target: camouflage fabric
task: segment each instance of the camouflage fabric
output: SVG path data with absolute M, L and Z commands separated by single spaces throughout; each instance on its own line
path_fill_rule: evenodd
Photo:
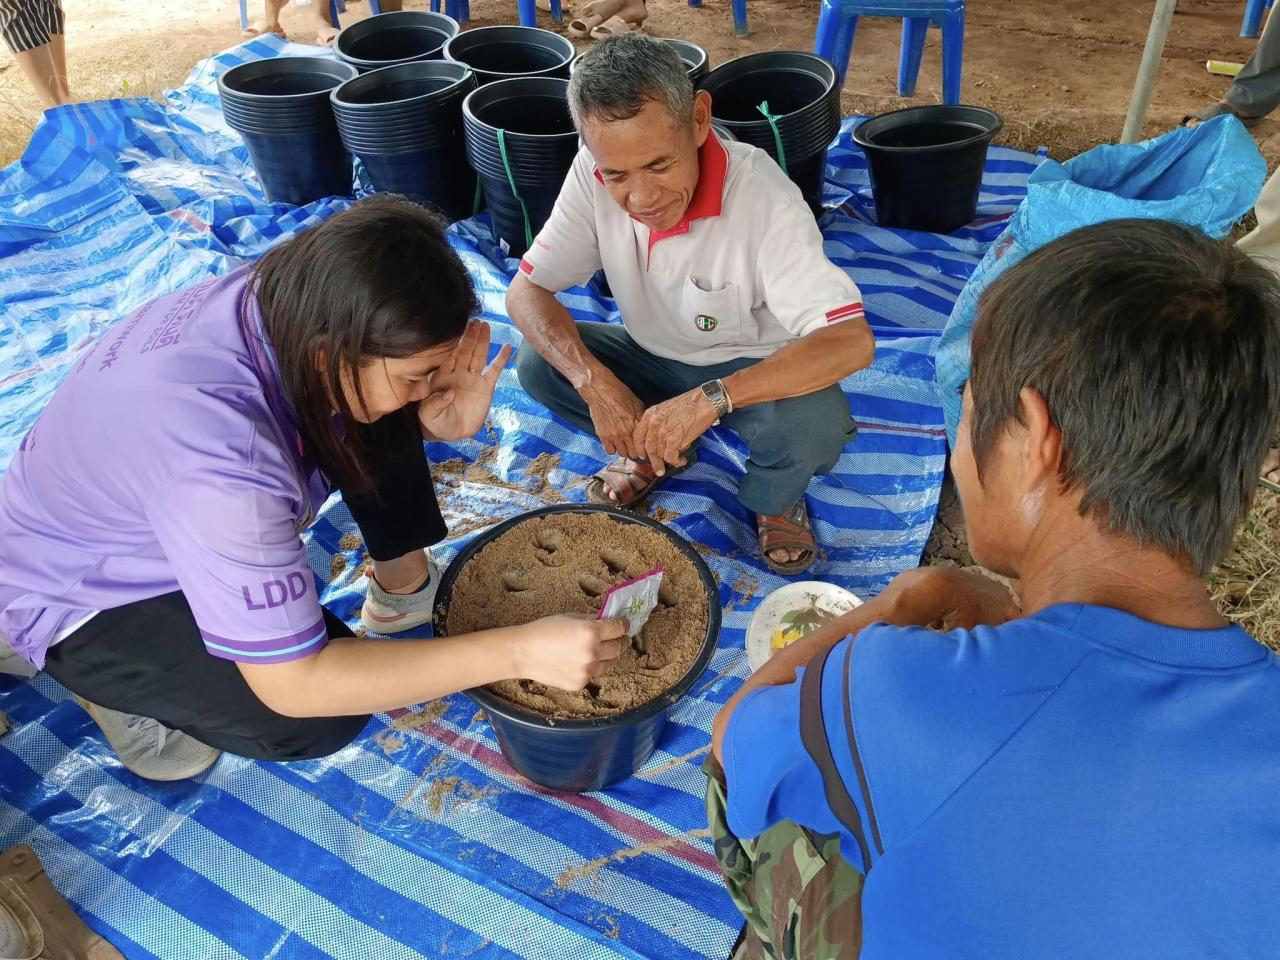
M 708 778 L 707 809 L 714 850 L 731 896 L 747 921 L 742 937 L 731 955 L 731 960 L 850 960 L 857 957 L 861 943 L 861 896 L 863 877 L 840 855 L 838 836 L 821 837 L 787 820 L 779 823 L 754 840 L 743 840 L 732 834 L 727 825 L 725 779 L 718 762 L 709 758 L 703 769 Z

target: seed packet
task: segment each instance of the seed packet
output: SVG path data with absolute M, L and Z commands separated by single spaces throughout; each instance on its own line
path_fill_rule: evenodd
M 658 593 L 664 572 L 664 568 L 657 568 L 652 571 L 613 587 L 605 594 L 599 619 L 626 619 L 629 624 L 628 635 L 633 638 L 637 636 L 658 603 Z

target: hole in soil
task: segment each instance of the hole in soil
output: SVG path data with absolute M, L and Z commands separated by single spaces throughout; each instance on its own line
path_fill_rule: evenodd
M 601 692 L 601 688 L 599 684 L 593 681 L 587 683 L 584 688 L 584 692 L 586 696 L 593 700 L 598 698 Z
M 665 608 L 675 608 L 678 604 L 678 600 L 675 589 L 669 584 L 664 582 L 659 586 L 658 595 L 658 600 L 660 605 Z
M 602 580 L 592 575 L 587 574 L 579 577 L 579 585 L 583 593 L 589 597 L 593 598 L 597 598 L 603 595 L 609 586 Z
M 611 574 L 630 573 L 632 565 L 632 558 L 623 550 L 613 547 L 603 549 L 599 556 Z
M 530 679 L 523 679 L 519 681 L 519 686 L 526 692 L 532 694 L 539 694 L 543 693 L 542 685 Z
M 553 554 L 565 544 L 565 534 L 557 528 L 546 528 L 538 531 L 535 537 L 535 545 L 540 549 Z
M 558 567 L 564 564 L 563 556 L 555 552 L 547 551 L 540 548 L 534 552 L 539 562 L 548 567 Z
M 532 587 L 530 573 L 526 567 L 514 566 L 506 569 L 502 575 L 503 585 L 507 592 L 515 593 L 527 591 Z

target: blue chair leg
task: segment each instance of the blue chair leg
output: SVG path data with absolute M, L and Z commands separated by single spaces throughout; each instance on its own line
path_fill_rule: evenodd
M 561 0 L 551 0 L 551 13 L 552 19 L 556 22 L 563 22 L 563 13 Z
M 536 0 L 518 0 L 519 21 L 521 26 L 531 27 L 535 27 L 537 19 Z
M 380 6 L 378 0 L 370 0 L 370 7 L 372 15 L 380 15 L 382 11 L 381 12 Z
M 904 18 L 901 42 L 897 92 L 900 97 L 914 97 L 929 25 L 928 18 Z
M 688 0 L 689 6 L 694 7 L 701 7 L 702 3 L 702 0 Z
M 339 0 L 330 0 L 329 7 L 329 16 L 332 24 L 336 27 L 340 27 L 339 10 Z
M 845 80 L 857 22 L 857 17 L 844 14 L 839 5 L 839 0 L 823 0 L 821 5 L 813 52 L 834 64 L 838 70 L 841 86 Z
M 1240 37 L 1255 37 L 1262 32 L 1262 15 L 1266 12 L 1267 6 L 1266 0 L 1245 0 L 1244 11 L 1244 22 L 1240 24 Z
M 239 0 L 240 18 L 242 32 L 248 29 L 249 23 L 247 9 L 247 0 Z
M 430 0 L 430 11 L 436 13 L 440 12 L 441 0 Z
M 747 6 L 747 0 L 732 0 L 732 4 L 735 32 L 736 36 L 743 38 L 749 36 L 749 28 Z
M 964 13 L 962 7 L 959 12 L 948 13 L 942 25 L 942 50 L 943 100 L 944 104 L 960 104 L 964 37 Z

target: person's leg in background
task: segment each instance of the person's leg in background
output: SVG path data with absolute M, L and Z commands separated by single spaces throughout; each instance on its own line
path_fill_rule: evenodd
M 289 0 L 264 0 L 264 12 L 262 18 L 253 22 L 243 31 L 242 36 L 246 38 L 251 38 L 270 33 L 285 38 L 285 32 L 280 21 L 280 15 Z
M 1232 83 L 1223 100 L 1238 117 L 1250 119 L 1265 117 L 1280 105 L 1280 17 L 1269 15 L 1256 49 Z
M 857 958 L 862 941 L 861 900 L 863 878 L 840 853 L 838 836 L 822 837 L 784 820 L 753 840 L 742 840 L 733 834 L 727 825 L 727 793 L 723 773 L 715 759 L 708 759 L 703 769 L 708 778 L 706 804 L 714 852 L 733 901 L 746 921 L 730 960 L 819 960 Z
M 64 14 L 58 0 L 0 0 L 0 32 L 45 109 L 74 102 L 70 92 L 65 61 Z
M 373 566 L 361 619 L 366 628 L 378 633 L 394 633 L 420 626 L 431 619 L 439 576 L 438 568 L 430 556 L 429 548 L 444 539 L 448 532 L 435 493 L 416 410 L 405 410 L 371 424 L 355 426 L 353 437 L 364 444 L 373 462 L 372 491 L 343 491 L 343 498 L 359 528 Z
M 1263 262 L 1275 272 L 1280 273 L 1280 169 L 1276 169 L 1264 184 L 1254 208 L 1257 225 L 1251 232 L 1237 242 L 1238 246 Z M 1261 481 L 1274 490 L 1280 490 L 1280 450 L 1272 448 L 1267 455 L 1260 472 Z M 1273 17 L 1267 23 L 1275 22 L 1280 23 L 1280 18 Z
M 79 698 L 101 727 L 124 764 L 140 776 L 161 780 L 185 779 L 210 766 L 220 750 L 257 760 L 290 761 L 326 756 L 349 744 L 366 725 L 369 717 L 289 718 L 271 711 L 253 694 L 235 662 L 210 655 L 184 594 L 176 592 L 103 611 L 47 651 L 45 670 Z M 353 631 L 326 610 L 325 621 L 330 637 L 350 637 Z

